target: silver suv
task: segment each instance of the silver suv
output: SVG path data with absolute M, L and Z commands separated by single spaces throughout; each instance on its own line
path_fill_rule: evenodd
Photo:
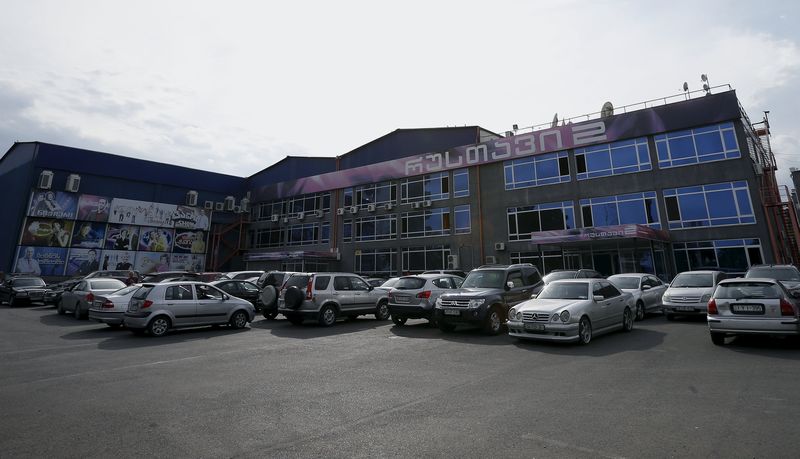
M 361 315 L 374 314 L 377 320 L 389 320 L 389 315 L 387 292 L 370 286 L 362 277 L 351 273 L 297 273 L 286 279 L 278 299 L 278 312 L 282 314 L 293 324 L 298 325 L 307 319 L 315 320 L 324 326 L 332 326 L 338 317 L 347 317 L 353 319 Z
M 213 286 L 202 282 L 181 281 L 153 284 L 145 283 L 132 297 L 124 317 L 124 325 L 135 333 L 141 334 L 147 331 L 152 336 L 164 336 L 170 328 L 196 327 L 195 326 L 228 324 L 235 329 L 243 328 L 254 319 L 255 309 L 249 301 L 232 296 Z

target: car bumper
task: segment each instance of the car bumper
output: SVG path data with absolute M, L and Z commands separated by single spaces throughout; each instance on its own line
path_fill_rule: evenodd
M 123 323 L 126 327 L 130 328 L 139 329 L 143 329 L 147 327 L 149 321 L 150 315 L 149 311 L 146 313 L 125 313 L 123 317 Z
M 389 303 L 388 306 L 390 314 L 395 317 L 418 319 L 431 319 L 433 316 L 433 309 L 426 309 L 421 305 L 402 305 Z
M 444 323 L 463 324 L 478 324 L 484 321 L 486 317 L 488 308 L 483 307 L 478 308 L 435 308 L 433 316 L 436 321 Z M 454 314 L 457 310 L 458 315 Z
M 118 312 L 110 311 L 106 311 L 90 308 L 88 314 L 88 318 L 95 321 L 108 324 L 115 325 L 120 325 L 123 324 L 125 312 L 116 311 Z
M 800 335 L 800 319 L 789 317 L 782 319 L 775 318 L 771 319 L 739 318 L 721 318 L 717 316 L 707 316 L 709 332 L 716 333 L 745 334 L 787 335 Z
M 678 303 L 664 302 L 662 306 L 662 310 L 665 314 L 688 315 L 707 315 L 707 303 Z
M 579 325 L 570 323 L 568 324 L 552 323 L 540 324 L 536 323 L 532 324 L 518 321 L 510 321 L 506 323 L 508 330 L 509 336 L 526 339 L 547 341 L 566 342 L 571 342 L 578 341 L 579 336 L 578 333 Z M 540 330 L 534 330 L 526 327 L 526 325 L 542 325 L 544 328 Z

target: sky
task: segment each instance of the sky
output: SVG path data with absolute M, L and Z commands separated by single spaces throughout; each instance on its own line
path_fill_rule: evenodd
M 701 89 L 700 74 L 707 74 L 712 86 L 730 84 L 754 123 L 769 111 L 772 147 L 778 161 L 780 182 L 789 184 L 789 167 L 800 167 L 800 78 L 800 2 L 792 1 L 468 1 L 236 1 L 0 0 L 0 57 L 0 153 L 9 149 L 15 141 L 40 141 L 159 161 L 246 177 L 288 156 L 338 156 L 396 129 L 476 125 L 502 134 L 514 124 L 524 127 L 549 122 L 557 112 L 560 119 L 599 111 L 606 100 L 618 107 L 681 93 L 685 81 L 693 91 Z

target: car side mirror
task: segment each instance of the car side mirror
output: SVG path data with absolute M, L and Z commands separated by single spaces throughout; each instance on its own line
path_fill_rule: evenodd
M 642 291 L 650 290 L 652 287 L 649 285 L 643 285 L 641 288 Z
M 507 290 L 507 291 L 513 288 L 514 287 L 514 283 L 512 281 L 508 281 L 505 285 L 505 290 Z
M 226 294 L 223 294 L 222 296 L 222 300 L 225 301 L 229 300 L 230 298 L 230 296 Z
M 595 302 L 600 302 L 604 300 L 605 298 L 604 296 L 600 295 L 595 295 L 594 294 L 593 299 Z
M 375 287 L 371 285 L 368 284 L 368 291 L 373 291 Z

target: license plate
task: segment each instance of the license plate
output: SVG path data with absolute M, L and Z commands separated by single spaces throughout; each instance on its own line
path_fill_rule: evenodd
M 444 309 L 444 315 L 456 316 L 460 316 L 461 312 L 460 310 L 456 309 Z
M 732 312 L 736 313 L 749 314 L 764 314 L 764 306 L 757 304 L 733 304 L 731 306 Z
M 408 303 L 410 302 L 410 298 L 408 297 L 395 296 L 395 301 L 398 303 Z
M 691 312 L 695 311 L 695 308 L 693 307 L 682 306 L 678 306 L 673 308 L 677 311 L 684 311 Z
M 545 329 L 545 325 L 541 324 L 531 323 L 527 323 L 523 325 L 526 330 L 539 331 L 544 331 Z

